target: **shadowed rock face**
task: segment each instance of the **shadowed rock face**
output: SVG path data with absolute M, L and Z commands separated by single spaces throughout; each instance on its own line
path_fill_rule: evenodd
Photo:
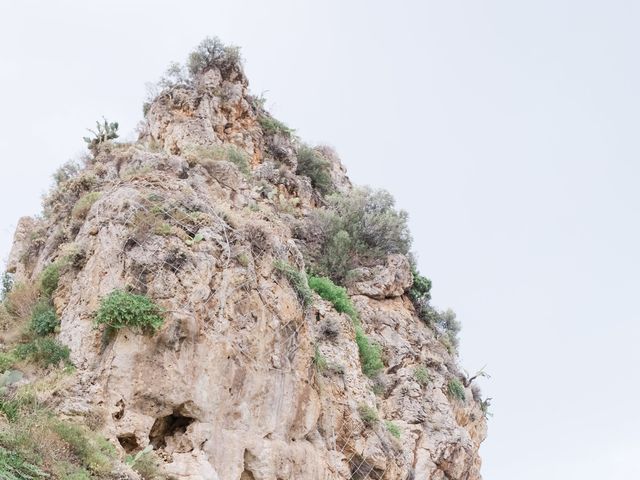
M 54 302 L 61 319 L 60 340 L 70 347 L 77 370 L 72 381 L 54 396 L 59 413 L 77 415 L 99 409 L 106 412 L 103 433 L 128 454 L 152 446 L 162 458 L 165 473 L 184 480 L 385 479 L 479 480 L 478 449 L 486 434 L 485 416 L 468 388 L 464 402 L 447 397 L 448 380 L 459 375 L 454 359 L 430 328 L 420 321 L 405 293 L 413 281 L 408 260 L 402 255 L 390 255 L 385 264 L 359 270 L 348 287 L 367 335 L 382 347 L 385 370 L 373 381 L 362 374 L 352 321 L 317 296 L 312 306 L 303 308 L 290 284 L 274 270 L 274 261 L 283 260 L 303 270 L 303 257 L 291 233 L 296 222 L 322 203 L 306 177 L 295 175 L 297 141 L 282 133 L 265 131 L 258 119 L 265 114 L 249 95 L 241 67 L 223 73 L 212 67 L 191 85 L 166 89 L 150 106 L 138 143 L 104 145 L 80 177 L 91 178 L 91 189 L 101 193 L 84 218 L 70 216 L 72 206 L 63 194 L 51 199 L 47 218 L 21 220 L 8 265 L 20 280 L 34 280 L 46 265 L 78 253 L 82 260 L 64 266 Z M 165 309 L 165 325 L 152 337 L 121 330 L 110 340 L 94 327 L 93 316 L 102 298 L 116 288 L 144 293 Z M 246 155 L 252 173 L 244 175 L 234 163 L 223 160 L 202 164 L 188 156 L 194 147 L 225 147 L 231 145 Z M 336 154 L 327 150 L 333 183 L 340 192 L 352 187 Z M 363 423 L 357 409 L 363 404 L 377 409 L 380 420 L 371 426 Z M 428 366 L 429 382 L 417 383 L 415 368 Z M 312 361 L 320 353 L 328 365 L 321 372 Z M 400 430 L 399 439 L 391 434 L 384 421 L 393 422 Z

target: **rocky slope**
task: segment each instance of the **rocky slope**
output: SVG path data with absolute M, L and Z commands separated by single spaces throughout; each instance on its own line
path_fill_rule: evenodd
M 261 102 L 251 95 L 239 60 L 197 71 L 191 80 L 168 84 L 148 106 L 138 142 L 127 144 L 100 142 L 84 169 L 64 180 L 48 198 L 43 218 L 21 220 L 7 267 L 17 283 L 36 283 L 48 265 L 60 265 L 60 278 L 51 297 L 61 324 L 55 334 L 70 351 L 75 370 L 51 390 L 39 394 L 59 415 L 73 419 L 99 417 L 95 429 L 111 441 L 122 456 L 152 449 L 161 460 L 159 475 L 185 480 L 386 479 L 479 480 L 479 447 L 487 433 L 482 403 L 458 369 L 454 350 L 443 342 L 437 330 L 420 319 L 407 292 L 414 281 L 408 257 L 393 252 L 381 263 L 362 265 L 346 284 L 366 336 L 381 347 L 384 369 L 372 377 L 363 374 L 354 320 L 315 293 L 311 302 L 302 302 L 295 285 L 277 266 L 281 261 L 301 272 L 308 268 L 304 240 L 296 231 L 311 214 L 327 205 L 323 195 L 306 176 L 298 174 L 299 139 L 262 109 Z M 118 288 L 145 295 L 164 309 L 162 328 L 153 335 L 123 329 L 109 337 L 93 320 L 103 298 Z M 347 194 L 353 189 L 337 156 L 328 149 L 319 149 L 335 191 Z M 116 478 L 138 478 L 138 474 L 124 466 Z M 451 394 L 451 381 L 463 383 L 463 395 Z

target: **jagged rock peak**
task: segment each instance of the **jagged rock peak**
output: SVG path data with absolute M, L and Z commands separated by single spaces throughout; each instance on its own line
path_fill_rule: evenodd
M 47 302 L 57 323 L 43 335 L 67 348 L 75 370 L 53 385 L 50 379 L 61 372 L 50 366 L 37 370 L 23 368 L 25 385 L 48 381 L 49 389 L 39 388 L 41 403 L 65 418 L 89 424 L 112 443 L 119 457 L 148 454 L 157 464 L 154 478 L 189 480 L 312 480 L 381 479 L 480 480 L 479 446 L 486 436 L 486 404 L 455 362 L 455 317 L 441 315 L 430 304 L 430 281 L 418 275 L 408 257 L 410 244 L 405 215 L 396 211 L 391 196 L 371 190 L 353 188 L 336 153 L 327 147 L 307 147 L 288 128 L 271 116 L 249 92 L 238 49 L 225 47 L 217 40 L 205 40 L 190 57 L 185 68 L 174 65 L 147 107 L 139 141 L 129 144 L 97 139 L 83 169 L 65 169 L 45 201 L 44 217 L 20 221 L 8 266 L 17 287 L 7 295 L 8 329 L 24 328 L 24 318 L 10 302 L 21 291 L 23 307 Z M 119 304 L 110 324 L 108 307 L 123 297 L 133 303 L 156 323 L 146 328 L 127 324 Z M 119 462 L 108 478 L 137 479 L 140 475 Z M 33 334 L 16 342 L 39 341 Z

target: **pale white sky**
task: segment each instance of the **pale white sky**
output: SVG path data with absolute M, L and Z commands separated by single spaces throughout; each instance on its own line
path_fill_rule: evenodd
M 335 145 L 356 183 L 388 188 L 409 213 L 422 271 L 433 279 L 435 304 L 455 309 L 463 323 L 461 363 L 471 371 L 486 364 L 493 377 L 483 388 L 495 400 L 488 438 L 482 450 L 486 480 L 640 478 L 640 419 L 637 411 L 640 323 L 636 300 L 640 287 L 639 164 L 640 90 L 640 3 L 632 1 L 545 0 L 527 1 L 234 1 L 0 1 L 0 206 L 0 258 L 6 257 L 13 229 L 19 216 L 36 213 L 55 167 L 82 150 L 85 129 L 101 116 L 120 121 L 123 133 L 132 132 L 141 115 L 145 82 L 157 79 L 171 60 L 180 60 L 205 36 L 214 35 L 242 47 L 253 92 L 266 92 L 272 111 L 308 141 Z

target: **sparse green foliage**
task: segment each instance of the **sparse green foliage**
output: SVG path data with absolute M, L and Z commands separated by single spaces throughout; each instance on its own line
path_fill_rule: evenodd
M 125 460 L 125 463 L 131 466 L 133 470 L 139 474 L 143 480 L 158 480 L 166 478 L 160 474 L 160 462 L 158 457 L 153 450 L 152 444 L 147 446 L 147 447 L 134 455 L 128 455 Z
M 88 145 L 89 149 L 94 150 L 100 145 L 114 139 L 118 138 L 118 134 L 117 131 L 119 126 L 118 122 L 113 122 L 109 123 L 106 119 L 103 118 L 103 122 L 96 121 L 96 130 L 87 129 L 93 134 L 93 138 L 89 137 L 83 137 L 83 139 Z
M 57 418 L 40 404 L 34 394 L 19 390 L 9 397 L 0 395 L 0 412 L 4 413 L 9 422 L 4 422 L 0 432 L 0 480 L 38 480 L 44 478 L 72 480 L 85 480 L 110 478 L 117 457 L 114 448 L 107 440 L 92 432 L 87 428 Z
M 80 197 L 74 206 L 72 212 L 72 217 L 77 220 L 81 220 L 85 219 L 90 210 L 93 205 L 101 196 L 100 192 L 89 192 Z
M 194 145 L 185 150 L 184 155 L 191 165 L 199 164 L 206 168 L 212 175 L 216 173 L 215 171 L 216 163 L 222 161 L 227 161 L 236 165 L 241 172 L 247 176 L 250 172 L 249 158 L 248 154 L 235 145 L 230 144 L 226 144 L 221 146 L 208 146 Z
M 286 262 L 278 260 L 274 264 L 274 268 L 289 281 L 294 290 L 295 290 L 299 300 L 304 307 L 311 305 L 313 301 L 313 297 L 312 292 L 309 286 L 305 272 L 297 270 L 297 269 Z
M 458 334 L 461 328 L 461 324 L 456 318 L 456 314 L 450 309 L 443 311 L 438 310 L 430 304 L 431 296 L 430 292 L 432 284 L 429 279 L 419 274 L 415 266 L 412 264 L 413 282 L 412 287 L 409 289 L 408 294 L 420 319 L 439 333 L 441 341 L 450 353 L 455 354 L 459 345 Z
M 355 325 L 356 341 L 358 347 L 363 373 L 368 376 L 373 376 L 383 369 L 384 365 L 381 358 L 381 353 L 380 346 L 371 342 L 360 325 Z
M 417 310 L 419 305 L 426 304 L 431 300 L 431 296 L 430 292 L 432 287 L 432 283 L 430 279 L 419 274 L 414 264 L 410 267 L 412 268 L 413 281 L 412 285 L 408 292 L 409 296 L 416 306 Z
M 16 359 L 14 355 L 10 352 L 0 352 L 0 373 L 3 373 L 12 367 L 16 361 Z
M 33 480 L 49 478 L 49 475 L 35 465 L 32 464 L 27 461 L 21 456 L 0 446 L 0 480 Z
M 207 37 L 202 41 L 190 55 L 187 62 L 187 68 L 191 76 L 194 77 L 214 67 L 219 69 L 223 75 L 233 69 L 240 68 L 242 62 L 239 48 L 234 46 L 225 46 L 218 37 Z
M 411 243 L 411 237 L 408 229 L 406 212 L 396 210 L 393 197 L 385 190 L 355 189 L 346 195 L 336 194 L 327 197 L 329 208 L 314 212 L 310 220 L 308 231 L 309 241 L 315 244 L 317 248 L 308 251 L 314 269 L 338 282 L 342 281 L 350 270 L 360 265 L 378 264 L 389 254 L 395 253 L 408 254 Z
M 151 301 L 148 297 L 134 294 L 120 290 L 115 290 L 102 300 L 98 311 L 96 315 L 96 323 L 100 325 L 104 325 L 112 329 L 120 329 L 126 327 L 138 333 L 146 333 L 153 334 L 163 325 L 162 309 Z
M 421 365 L 421 366 L 416 367 L 414 371 L 414 379 L 422 386 L 426 386 L 431 380 L 431 378 L 426 367 L 425 367 Z
M 457 320 L 455 312 L 450 309 L 442 312 L 437 312 L 435 319 L 435 326 L 440 332 L 444 340 L 445 345 L 450 344 L 454 352 L 458 350 L 459 342 L 458 335 L 461 329 L 460 322 Z
M 387 430 L 391 435 L 397 439 L 400 439 L 401 435 L 401 431 L 400 427 L 391 421 L 385 421 L 385 426 Z
M 330 162 L 317 150 L 304 145 L 298 149 L 297 156 L 298 164 L 296 174 L 307 176 L 311 181 L 312 186 L 318 190 L 323 195 L 329 194 L 334 189 L 330 171 Z
M 335 285 L 329 278 L 313 276 L 309 278 L 309 286 L 315 291 L 324 299 L 332 303 L 335 309 L 340 312 L 348 314 L 354 325 L 357 343 L 363 372 L 368 376 L 373 376 L 385 367 L 382 361 L 380 347 L 372 343 L 366 335 L 358 318 L 357 312 L 346 292 L 345 288 Z
M 325 371 L 327 369 L 328 365 L 326 358 L 323 356 L 318 347 L 319 346 L 316 346 L 314 352 L 313 362 L 318 372 L 321 373 Z
M 284 123 L 265 113 L 259 117 L 259 122 L 265 134 L 270 135 L 275 135 L 277 134 L 282 135 L 288 138 L 292 136 L 294 132 L 294 130 L 290 128 Z
M 354 320 L 357 320 L 358 316 L 354 306 L 349 297 L 345 288 L 334 284 L 329 278 L 324 277 L 310 276 L 308 280 L 309 287 L 317 293 L 324 299 L 332 303 L 333 307 L 340 313 L 345 313 Z
M 69 160 L 64 164 L 56 170 L 57 171 L 53 174 L 53 178 L 57 186 L 59 186 L 64 183 L 77 176 L 80 172 L 81 168 L 77 161 L 73 160 Z
M 358 407 L 358 412 L 362 421 L 366 426 L 370 428 L 374 426 L 378 423 L 379 419 L 377 411 L 373 408 L 365 404 L 363 404 Z
M 11 290 L 12 290 L 14 282 L 13 279 L 13 275 L 7 272 L 5 272 L 2 277 L 0 284 L 0 302 L 4 302 L 4 301 Z
M 451 397 L 461 401 L 464 401 L 466 398 L 465 389 L 460 380 L 456 378 L 452 378 L 448 384 L 448 393 Z
M 492 416 L 492 414 L 489 410 L 489 409 L 491 405 L 492 397 L 491 399 L 490 397 L 480 401 L 480 405 L 481 411 L 482 411 L 485 418 Z
M 54 263 L 45 268 L 42 273 L 40 279 L 40 290 L 45 297 L 50 298 L 58 287 L 59 280 L 60 276 L 60 269 L 58 264 Z
M 62 362 L 69 364 L 69 357 L 70 353 L 69 348 L 65 346 L 55 339 L 48 337 L 36 338 L 32 341 L 28 343 L 18 345 L 15 349 L 15 354 L 18 359 L 23 360 L 28 360 L 36 363 L 44 367 L 52 365 L 56 366 Z
M 55 310 L 48 300 L 42 299 L 36 304 L 31 318 L 30 329 L 31 331 L 40 336 L 45 336 L 54 332 L 59 323 L 59 321 Z

